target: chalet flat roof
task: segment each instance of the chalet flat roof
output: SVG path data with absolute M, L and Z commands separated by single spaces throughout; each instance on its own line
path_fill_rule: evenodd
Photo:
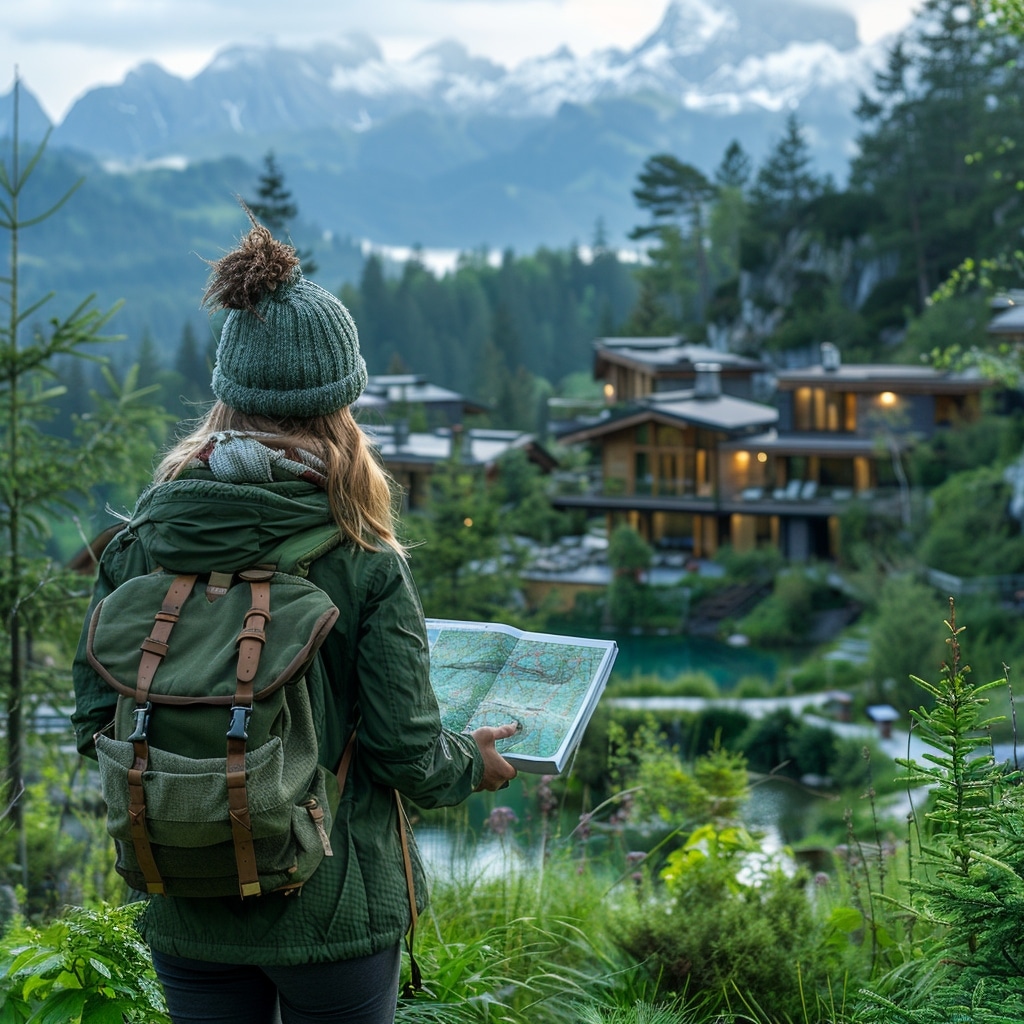
M 382 458 L 389 463 L 408 463 L 435 464 L 451 458 L 453 438 L 452 431 L 443 429 L 431 432 L 411 432 L 398 443 L 393 424 L 363 424 L 362 428 L 369 440 L 378 450 Z M 489 466 L 514 448 L 529 448 L 541 455 L 543 460 L 554 466 L 558 463 L 537 441 L 535 435 L 513 430 L 471 429 L 463 434 L 463 445 L 468 447 L 468 464 Z
M 560 440 L 565 443 L 581 442 L 646 422 L 655 421 L 670 425 L 689 425 L 727 432 L 749 431 L 774 425 L 778 419 L 778 412 L 775 408 L 726 394 L 709 397 L 697 397 L 693 389 L 679 391 L 654 393 L 618 415 L 613 413 L 593 424 L 561 435 Z
M 759 372 L 768 368 L 761 361 L 729 352 L 720 351 L 708 346 L 689 343 L 681 336 L 635 338 L 623 337 L 598 338 L 594 343 L 596 360 L 606 359 L 619 364 L 664 371 L 673 370 L 692 372 L 698 363 L 717 364 L 724 373 L 732 371 Z
M 776 372 L 776 385 L 779 390 L 789 390 L 801 386 L 825 386 L 852 391 L 874 392 L 882 390 L 890 390 L 902 393 L 960 394 L 976 392 L 992 387 L 995 383 L 976 372 L 954 373 L 940 371 L 928 366 L 908 364 L 843 364 L 833 370 L 817 365 L 798 369 L 780 370 Z
M 467 411 L 484 412 L 485 408 L 455 391 L 430 383 L 418 375 L 387 375 L 370 377 L 363 395 L 354 403 L 357 407 L 361 404 L 373 405 L 375 400 L 384 400 L 389 403 L 440 404 L 461 404 Z
M 993 317 L 986 329 L 988 334 L 1010 334 L 1015 335 L 1024 334 L 1024 305 L 1008 304 L 1004 310 Z

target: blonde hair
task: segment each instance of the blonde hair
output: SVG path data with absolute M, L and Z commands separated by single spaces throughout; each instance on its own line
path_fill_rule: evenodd
M 154 482 L 158 484 L 176 479 L 209 441 L 211 434 L 227 430 L 265 434 L 259 440 L 271 447 L 282 449 L 303 449 L 320 458 L 326 465 L 326 491 L 332 516 L 342 533 L 355 544 L 367 550 L 376 550 L 381 542 L 403 556 L 406 552 L 396 535 L 397 486 L 377 458 L 347 405 L 326 415 L 305 419 L 291 418 L 275 419 L 242 413 L 218 400 L 195 427 L 165 454 L 155 471 Z

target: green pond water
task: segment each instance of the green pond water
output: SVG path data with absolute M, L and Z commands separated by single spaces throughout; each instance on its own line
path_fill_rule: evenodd
M 682 635 L 660 636 L 644 636 L 622 635 L 614 637 L 619 646 L 613 675 L 625 680 L 635 675 L 650 675 L 670 680 L 680 675 L 700 672 L 711 676 L 721 690 L 728 691 L 743 677 L 758 676 L 771 683 L 784 663 L 778 656 L 750 647 L 734 646 L 712 639 Z

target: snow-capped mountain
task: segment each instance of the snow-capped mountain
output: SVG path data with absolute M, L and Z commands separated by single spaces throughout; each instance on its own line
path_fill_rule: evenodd
M 358 34 L 303 50 L 241 46 L 225 49 L 195 77 L 182 80 L 152 63 L 140 65 L 118 86 L 95 88 L 80 99 L 53 133 L 53 145 L 75 148 L 121 169 L 170 158 L 185 162 L 236 154 L 254 162 L 273 147 L 303 208 L 329 229 L 401 244 L 461 245 L 554 242 L 586 238 L 598 216 L 614 234 L 626 231 L 635 217 L 630 191 L 639 168 L 649 154 L 666 149 L 710 172 L 733 137 L 758 159 L 781 133 L 784 116 L 795 109 L 805 125 L 820 171 L 844 177 L 855 129 L 852 111 L 880 58 L 877 49 L 859 46 L 852 17 L 799 0 L 670 0 L 658 29 L 630 51 L 611 49 L 579 57 L 565 49 L 506 68 L 470 54 L 460 42 L 441 41 L 406 62 L 387 61 L 374 40 Z
M 579 57 L 564 49 L 508 69 L 472 55 L 458 42 L 443 41 L 405 62 L 388 62 L 372 39 L 357 35 L 302 51 L 271 47 L 226 49 L 192 80 L 178 79 L 152 64 L 140 65 L 118 86 L 93 89 L 75 104 L 55 134 L 55 141 L 121 160 L 153 158 L 179 149 L 187 155 L 218 136 L 250 137 L 322 127 L 360 132 L 414 109 L 461 116 L 551 118 L 564 103 L 581 104 L 646 96 L 686 109 L 727 116 L 746 111 L 792 109 L 806 96 L 826 90 L 844 105 L 866 81 L 875 51 L 858 46 L 852 17 L 792 0 L 671 0 L 657 30 L 629 53 L 613 49 Z

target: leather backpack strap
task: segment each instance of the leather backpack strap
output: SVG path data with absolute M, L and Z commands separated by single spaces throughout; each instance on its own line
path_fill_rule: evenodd
M 411 828 L 399 791 L 395 788 L 394 793 L 398 811 L 398 824 L 410 911 L 410 925 L 405 939 L 410 962 L 410 981 L 404 986 L 403 995 L 410 998 L 423 988 L 421 971 L 414 955 L 413 949 L 418 913 L 415 892 L 415 885 L 407 831 Z
M 247 778 L 245 760 L 248 718 L 252 710 L 255 677 L 266 638 L 265 628 L 270 619 L 270 584 L 268 579 L 250 580 L 252 605 L 246 614 L 242 629 L 237 639 L 238 653 L 237 680 L 229 728 L 227 733 L 226 778 L 229 810 L 240 897 L 260 895 L 261 891 L 254 848 L 246 782 Z
M 413 953 L 413 947 L 418 914 L 415 891 L 415 883 L 408 834 L 411 828 L 399 791 L 393 790 L 396 803 L 399 833 L 410 913 L 410 924 L 406 937 L 406 944 L 410 962 L 410 980 L 404 988 L 403 995 L 409 998 L 423 989 L 421 971 Z M 345 747 L 336 772 L 339 795 L 343 793 L 356 746 L 357 729 L 353 729 Z
M 347 742 L 335 774 L 336 776 L 339 797 L 343 794 L 354 753 L 356 741 L 357 730 L 354 728 Z
M 165 893 L 164 883 L 156 862 L 146 827 L 146 807 L 143 780 L 149 762 L 148 728 L 151 711 L 149 692 L 156 672 L 167 653 L 169 637 L 180 616 L 181 608 L 193 590 L 197 577 L 193 575 L 181 575 L 174 578 L 154 621 L 150 634 L 141 644 L 142 653 L 137 675 L 134 712 L 135 724 L 133 731 L 127 738 L 133 744 L 134 760 L 127 774 L 129 827 L 135 854 L 149 894 L 160 895 Z

